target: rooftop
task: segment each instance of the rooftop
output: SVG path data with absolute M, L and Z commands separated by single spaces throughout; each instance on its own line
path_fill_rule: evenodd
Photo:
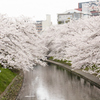
M 77 11 L 79 10 L 70 9 L 72 10 L 68 10 L 63 13 L 59 13 L 59 14 L 63 14 L 72 13 L 82 13 L 82 11 Z

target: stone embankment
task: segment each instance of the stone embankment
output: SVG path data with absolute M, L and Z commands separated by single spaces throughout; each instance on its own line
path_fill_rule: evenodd
M 16 98 L 22 86 L 23 82 L 24 75 L 22 70 L 21 72 L 20 70 L 20 72 L 13 80 L 6 89 L 0 96 L 0 100 L 16 100 Z
M 79 69 L 75 69 L 73 70 L 70 66 L 57 62 L 56 62 L 52 60 L 46 60 L 46 62 L 58 65 L 64 68 L 65 69 L 66 69 L 71 72 L 84 79 L 89 82 L 93 85 L 99 88 L 100 90 L 100 80 L 95 76 L 88 73 L 86 73 L 82 71 Z

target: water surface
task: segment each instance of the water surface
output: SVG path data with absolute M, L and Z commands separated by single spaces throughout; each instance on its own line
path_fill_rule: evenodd
M 25 77 L 23 86 L 21 91 L 17 99 L 18 100 L 100 100 L 100 89 L 97 88 L 88 82 L 81 78 L 63 69 L 62 68 L 55 65 L 49 65 L 45 67 L 39 66 L 39 65 L 33 68 L 35 69 L 25 73 Z

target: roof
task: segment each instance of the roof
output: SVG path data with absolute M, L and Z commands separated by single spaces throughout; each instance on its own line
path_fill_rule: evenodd
M 64 13 L 82 13 L 82 12 L 77 10 L 71 9 L 72 10 L 68 10 Z
M 70 9 L 72 10 L 68 10 L 63 13 L 59 13 L 59 14 L 63 14 L 72 13 L 82 13 L 82 11 L 77 11 L 79 10 Z

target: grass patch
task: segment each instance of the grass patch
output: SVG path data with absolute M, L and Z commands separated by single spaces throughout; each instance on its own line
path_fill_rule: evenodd
M 100 72 L 100 68 L 95 64 L 94 64 L 90 66 L 85 66 L 87 67 L 83 68 L 83 70 L 89 72 L 87 71 L 92 71 L 94 73 L 92 74 L 100 78 L 100 75 L 98 75 Z
M 47 59 L 52 60 L 58 62 L 69 65 L 69 66 L 73 65 L 71 63 L 71 61 L 60 59 L 62 60 L 56 59 L 52 58 L 54 57 L 50 57 Z
M 100 70 L 97 65 L 93 64 L 92 66 L 86 66 L 86 68 L 84 70 L 88 71 L 89 70 L 100 72 Z
M 4 91 L 9 84 L 10 84 L 17 74 L 15 71 L 8 69 L 3 68 L 0 64 L 0 95 L 3 91 L 4 93 Z

